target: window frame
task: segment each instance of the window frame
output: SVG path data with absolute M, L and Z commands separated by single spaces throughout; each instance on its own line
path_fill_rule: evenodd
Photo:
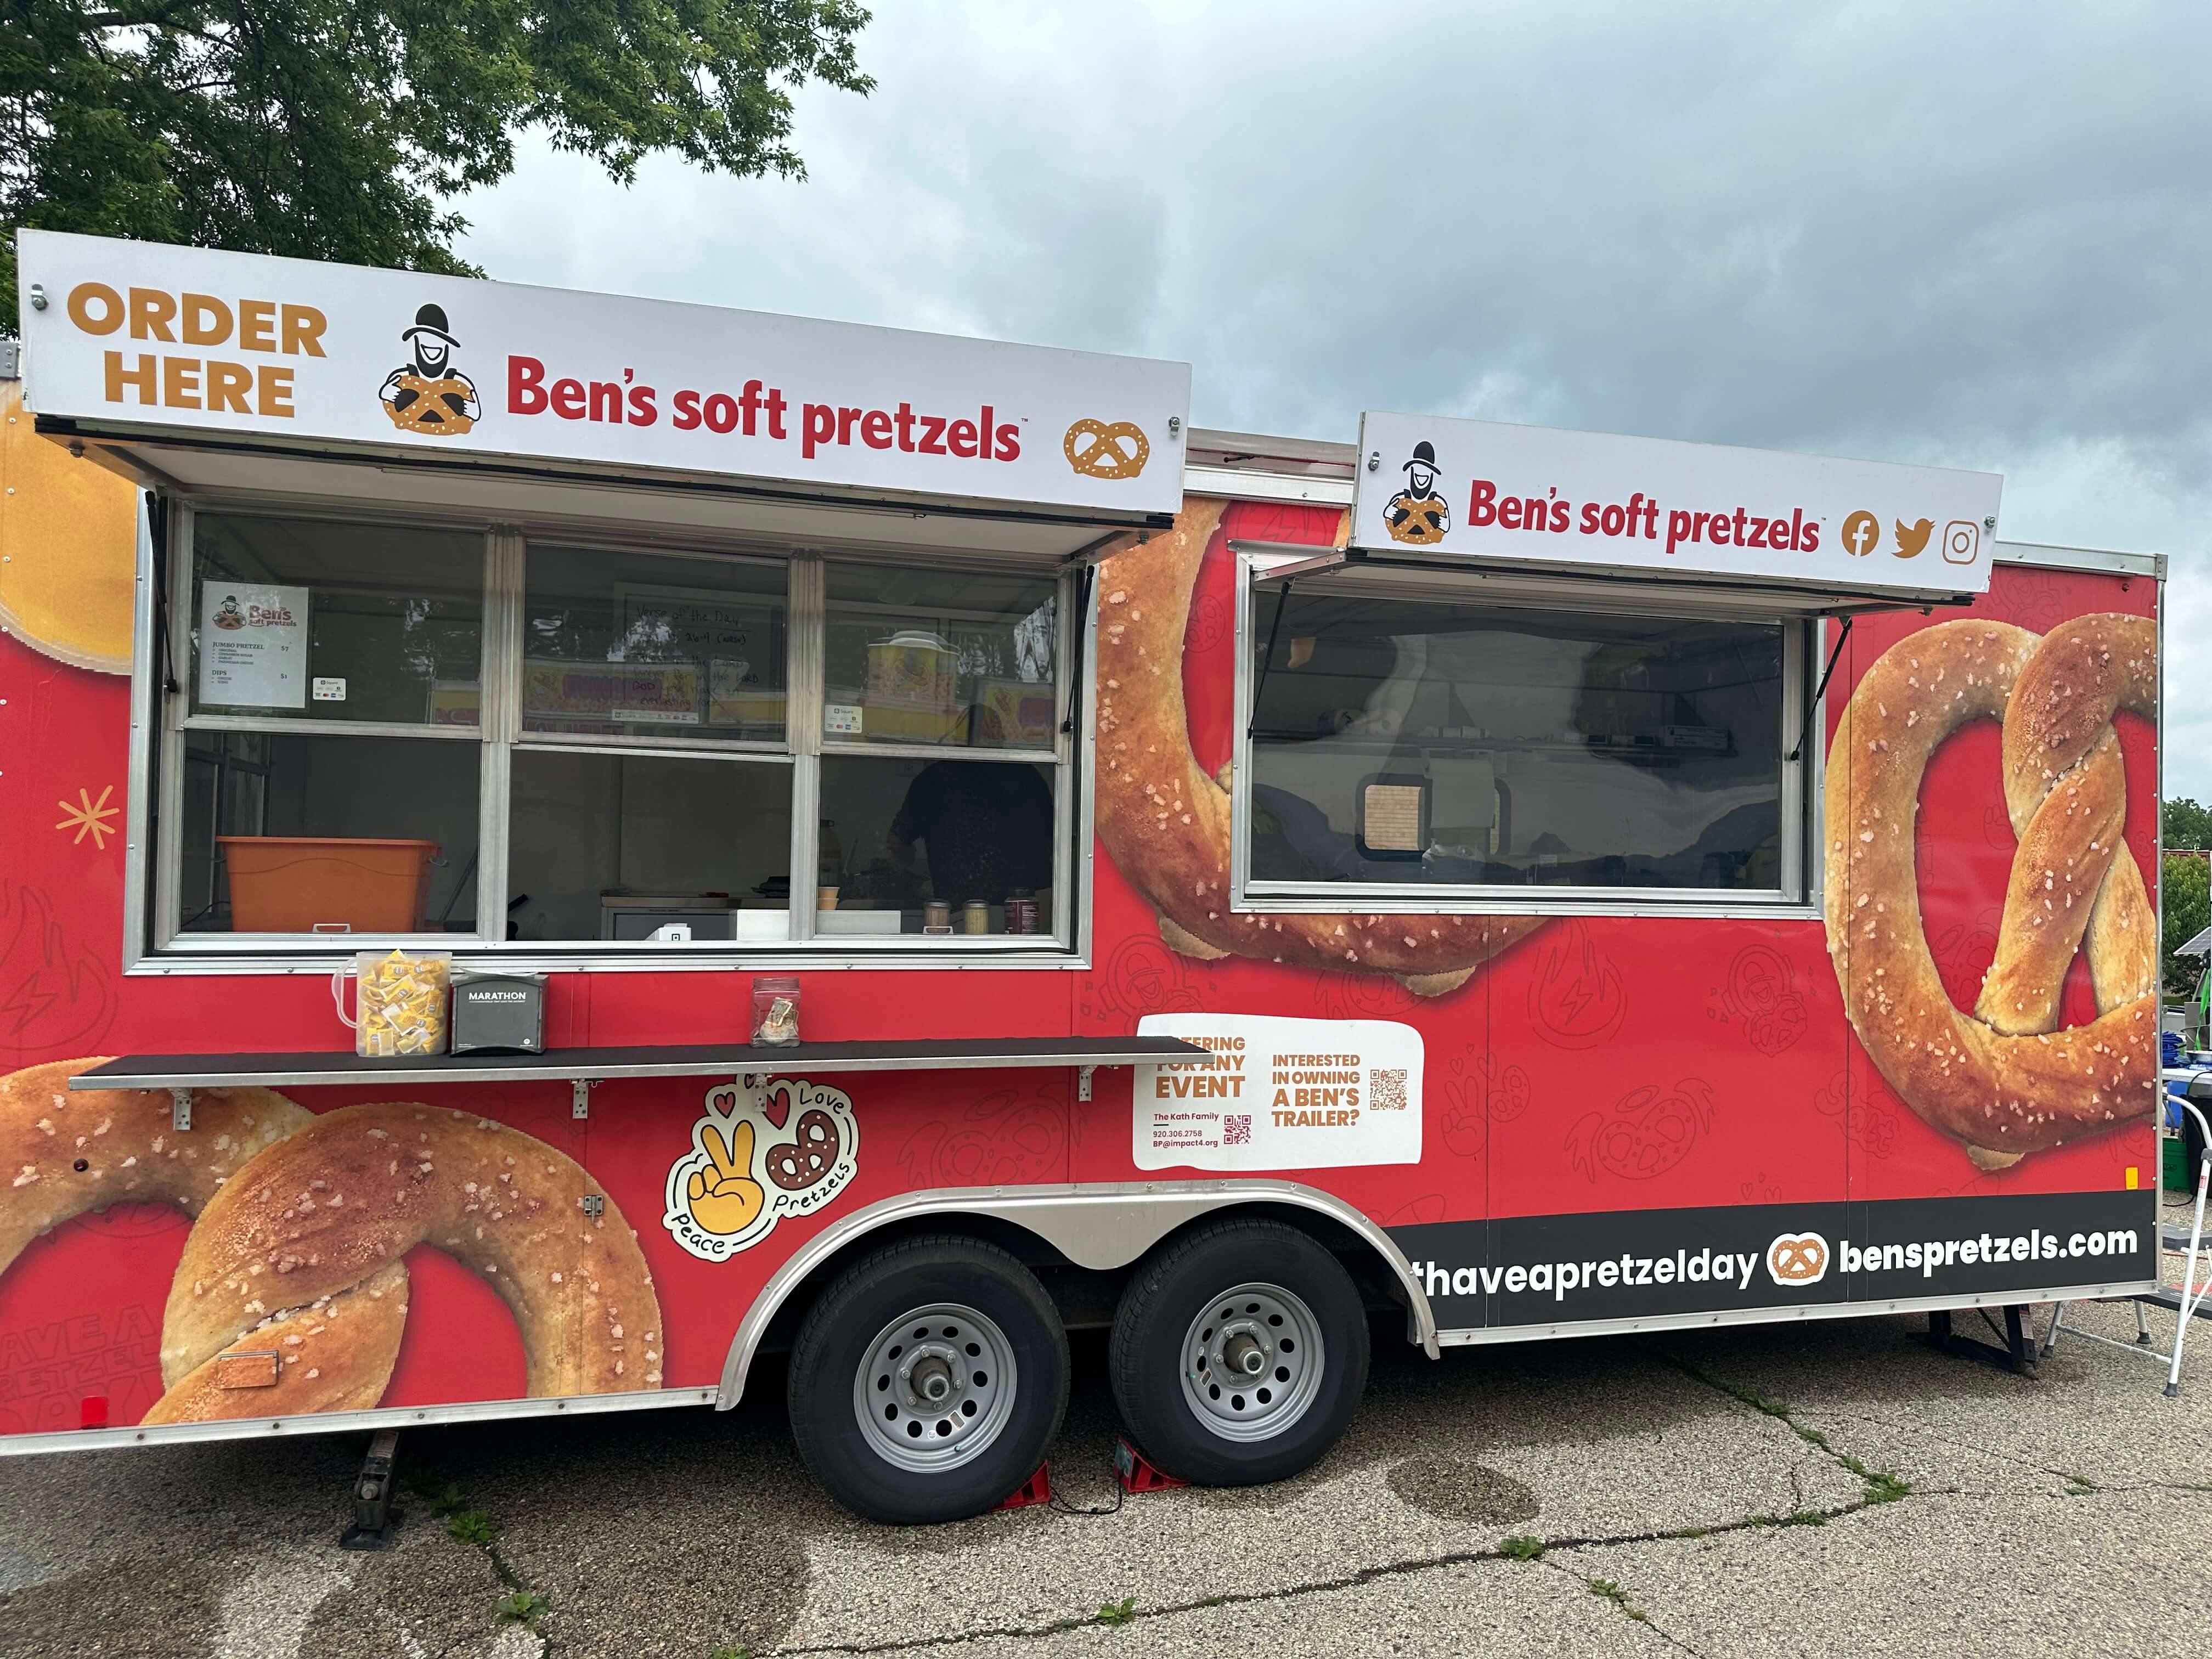
M 1230 900 L 1231 912 L 1255 914 L 1431 914 L 1649 915 L 1802 920 L 1822 914 L 1822 860 L 1816 855 L 1825 789 L 1825 696 L 1814 701 L 1822 617 L 1753 603 L 1717 601 L 1686 590 L 1679 602 L 1607 598 L 1603 579 L 1567 577 L 1520 583 L 1506 592 L 1486 586 L 1477 574 L 1440 570 L 1376 579 L 1369 569 L 1310 574 L 1296 579 L 1295 590 L 1374 599 L 1445 599 L 1511 610 L 1669 617 L 1688 621 L 1778 624 L 1784 637 L 1781 776 L 1782 884 L 1775 890 L 1455 884 L 1258 882 L 1250 876 L 1253 700 L 1255 695 L 1259 584 L 1290 555 L 1237 550 Z
M 918 556 L 913 549 L 767 542 L 638 524 L 426 512 L 374 504 L 199 493 L 167 496 L 138 537 L 141 625 L 135 636 L 124 967 L 127 972 L 325 972 L 361 950 L 432 947 L 490 967 L 550 971 L 860 967 L 1087 966 L 1091 939 L 1091 746 L 1081 738 L 1089 727 L 1091 640 L 1090 582 L 1072 562 L 1025 562 L 1019 567 L 1051 581 L 1055 598 L 1054 744 L 1048 749 L 825 740 L 823 732 L 826 562 L 895 568 Z M 503 918 L 509 891 L 512 756 L 522 748 L 789 767 L 793 790 L 790 866 L 794 898 L 815 890 L 823 757 L 962 759 L 1050 766 L 1054 807 L 1051 929 L 1034 935 L 817 936 L 814 907 L 802 900 L 789 908 L 789 938 L 773 941 L 509 941 L 485 932 L 485 918 Z M 475 933 L 325 935 L 189 933 L 180 928 L 186 736 L 196 730 L 474 742 L 480 749 Z M 477 532 L 485 545 L 478 724 L 469 726 L 193 713 L 194 532 L 200 513 Z M 521 704 L 529 549 L 536 545 L 670 558 L 782 565 L 786 573 L 786 729 L 784 741 L 526 731 Z M 949 558 L 932 549 L 932 568 L 1005 574 L 1006 560 Z

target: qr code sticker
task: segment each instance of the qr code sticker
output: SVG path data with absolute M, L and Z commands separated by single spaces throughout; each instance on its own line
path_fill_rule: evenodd
M 1251 1139 L 1251 1114 L 1225 1114 L 1223 1119 L 1223 1146 L 1229 1146 L 1249 1145 Z
M 1407 1107 L 1407 1069 L 1370 1069 L 1368 1073 L 1370 1109 L 1376 1110 L 1401 1110 Z

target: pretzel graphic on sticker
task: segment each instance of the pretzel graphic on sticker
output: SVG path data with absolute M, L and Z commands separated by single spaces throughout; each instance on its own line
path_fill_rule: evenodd
M 1075 422 L 1067 430 L 1063 440 L 1063 452 L 1073 470 L 1084 476 L 1111 480 L 1137 477 L 1149 459 L 1149 441 L 1140 428 L 1130 422 L 1105 422 L 1086 416 Z
M 1781 1235 L 1771 1243 L 1768 1254 L 1769 1271 L 1778 1283 L 1811 1283 L 1824 1278 L 1829 1258 L 1828 1243 L 1819 1234 L 1808 1233 L 1800 1236 Z

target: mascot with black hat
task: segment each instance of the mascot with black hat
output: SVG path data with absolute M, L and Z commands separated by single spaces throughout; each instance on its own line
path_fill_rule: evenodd
M 452 353 L 459 343 L 450 331 L 443 308 L 434 303 L 421 307 L 412 326 L 402 331 L 401 339 L 412 343 L 413 361 L 388 374 L 379 393 L 387 416 L 398 429 L 431 436 L 457 436 L 470 431 L 482 413 L 477 392 L 471 379 L 452 368 Z
M 1425 440 L 1415 444 L 1412 459 L 1403 465 L 1407 476 L 1407 487 L 1392 496 L 1384 507 L 1385 526 L 1391 538 L 1404 544 L 1429 545 L 1442 541 L 1449 530 L 1449 507 L 1437 488 L 1438 471 L 1433 444 Z

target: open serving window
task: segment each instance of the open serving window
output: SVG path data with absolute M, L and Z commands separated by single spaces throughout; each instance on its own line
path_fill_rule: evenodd
M 291 964 L 410 939 L 554 964 L 701 961 L 740 951 L 799 959 L 1066 960 L 1084 939 L 1080 832 L 1087 819 L 1080 595 L 1090 562 L 1126 532 L 1167 525 L 1179 505 L 1187 368 L 746 313 L 27 232 L 27 388 L 40 428 L 146 484 L 157 507 L 143 550 L 137 670 L 145 740 L 134 759 L 131 878 L 143 902 L 132 958 Z
M 1824 632 L 1825 618 L 1963 599 L 1986 586 L 1996 480 L 1972 475 L 1370 414 L 1364 422 L 1350 544 L 1333 550 L 1240 542 L 1233 902 L 1254 909 L 1574 909 L 1743 914 L 1801 912 L 1817 902 L 1820 689 L 1841 629 Z

